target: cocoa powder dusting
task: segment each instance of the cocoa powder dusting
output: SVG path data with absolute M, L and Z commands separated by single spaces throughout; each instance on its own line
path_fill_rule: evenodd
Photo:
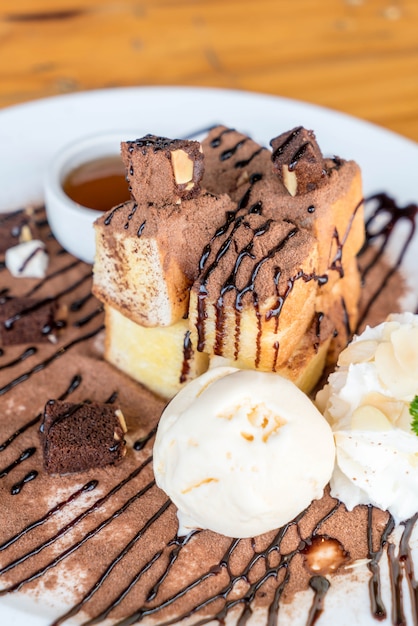
M 46 280 L 38 282 L 31 279 L 13 280 L 3 268 L 1 298 L 25 297 L 35 289 L 37 298 L 53 298 L 66 314 L 56 343 L 42 343 L 24 357 L 27 346 L 13 345 L 2 348 L 0 359 L 0 597 L 18 591 L 39 595 L 42 610 L 45 589 L 66 605 L 55 610 L 54 626 L 63 623 L 104 623 L 107 618 L 120 626 L 135 623 L 167 625 L 190 617 L 193 624 L 224 624 L 227 617 L 240 626 L 244 626 L 257 609 L 264 609 L 263 624 L 272 625 L 300 591 L 308 591 L 305 624 L 313 623 L 325 608 L 329 583 L 332 587 L 334 574 L 349 576 L 350 568 L 357 560 L 368 559 L 375 590 L 379 590 L 380 562 L 391 528 L 391 518 L 384 512 L 361 505 L 350 513 L 327 493 L 286 526 L 253 539 L 237 540 L 206 531 L 195 532 L 186 537 L 178 537 L 175 507 L 154 484 L 151 456 L 156 424 L 165 403 L 102 360 L 103 312 L 91 293 L 91 268 L 62 251 L 45 224 L 43 208 L 35 212 L 51 261 Z M 63 476 L 45 474 L 38 433 L 44 403 L 50 398 L 79 402 L 116 402 L 121 408 L 128 426 L 126 457 L 121 464 Z M 359 261 L 364 278 L 360 324 L 381 322 L 389 312 L 399 310 L 406 286 L 399 269 L 385 254 L 375 257 L 376 238 L 369 236 Z M 335 551 L 337 562 L 323 560 L 319 549 L 323 544 Z M 389 212 L 415 226 L 415 215 L 397 212 L 392 204 Z M 377 591 L 372 592 L 370 615 L 381 606 Z M 408 533 L 404 541 L 402 558 L 408 563 Z M 387 198 L 381 195 L 378 206 L 382 206 Z M 408 235 L 402 244 L 409 246 Z

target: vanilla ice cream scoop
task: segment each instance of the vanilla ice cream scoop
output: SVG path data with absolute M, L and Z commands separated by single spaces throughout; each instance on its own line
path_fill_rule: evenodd
M 330 375 L 328 383 L 316 398 L 317 404 L 331 425 L 334 432 L 336 447 L 336 466 L 331 481 L 331 495 L 343 501 L 349 510 L 360 504 L 372 504 L 384 510 L 388 510 L 398 523 L 414 515 L 418 508 L 418 437 L 411 427 L 412 421 L 410 406 L 418 392 L 418 315 L 405 313 L 391 315 L 387 321 L 373 328 L 369 327 L 341 353 L 336 371 Z
M 185 534 L 196 528 L 212 530 L 227 536 L 241 538 L 255 536 L 286 524 L 302 511 L 315 499 L 320 498 L 333 470 L 335 450 L 331 429 L 309 398 L 291 382 L 275 374 L 236 369 L 231 367 L 218 367 L 210 370 L 190 383 L 177 394 L 164 411 L 159 424 L 154 447 L 154 470 L 157 483 L 169 496 L 178 508 L 179 534 Z

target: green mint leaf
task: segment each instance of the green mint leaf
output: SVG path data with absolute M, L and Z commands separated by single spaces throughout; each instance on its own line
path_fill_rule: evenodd
M 418 394 L 417 397 L 416 395 L 411 403 L 410 402 L 409 412 L 412 417 L 411 427 L 417 436 L 418 434 Z

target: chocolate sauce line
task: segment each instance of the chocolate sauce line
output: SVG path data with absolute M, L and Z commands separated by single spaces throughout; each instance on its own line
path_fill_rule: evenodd
M 49 425 L 49 431 L 53 429 L 63 421 L 70 418 L 82 409 L 85 402 L 90 403 L 90 399 L 86 401 L 80 402 L 73 404 L 57 416 L 55 420 Z M 46 415 L 46 407 L 49 405 L 54 405 L 56 402 L 55 398 L 47 401 L 45 408 L 44 415 L 44 419 Z M 40 428 L 40 432 L 44 432 L 44 423 L 42 423 Z
M 362 198 L 357 204 L 354 209 L 351 215 L 346 229 L 341 239 L 341 246 L 344 246 L 346 243 L 354 223 L 356 217 L 359 210 L 363 207 L 366 200 L 365 198 Z
M 0 596 L 6 595 L 7 593 L 19 591 L 25 585 L 37 579 L 56 566 L 82 546 L 90 539 L 95 536 L 115 519 L 124 513 L 131 504 L 140 498 L 148 491 L 155 486 L 155 481 L 153 480 L 127 500 L 125 501 L 123 505 L 95 527 L 95 528 L 87 532 L 81 539 L 70 546 L 63 551 L 56 557 L 45 565 L 27 577 L 10 586 L 0 590 Z M 52 544 L 70 530 L 90 513 L 99 507 L 98 502 L 103 503 L 104 498 L 109 499 L 109 493 L 88 509 L 75 518 L 49 539 L 35 548 L 0 569 L 0 576 L 24 562 L 31 557 L 38 554 L 47 547 Z
M 254 158 L 255 158 L 262 152 L 267 149 L 264 147 L 260 147 L 260 148 L 254 151 L 248 158 L 243 160 L 237 161 L 234 165 L 235 168 L 243 168 L 248 166 Z
M 302 158 L 303 158 L 307 151 L 308 147 L 313 145 L 311 141 L 304 142 L 292 156 L 289 163 L 288 167 L 289 171 L 294 171 L 297 165 Z
M 18 357 L 7 363 L 2 365 L 0 365 L 0 370 L 3 370 L 14 366 L 22 362 L 31 356 L 32 356 L 37 353 L 37 348 L 33 346 L 30 347 L 26 349 L 25 349 L 23 353 Z
M 118 205 L 111 210 L 111 211 L 105 219 L 104 221 L 104 225 L 107 226 L 110 224 L 115 214 L 126 206 L 125 203 L 121 203 L 123 204 Z
M 149 433 L 148 433 L 144 436 L 136 440 L 133 445 L 133 449 L 136 451 L 140 451 L 145 448 L 146 444 L 150 441 L 157 431 L 157 424 L 155 427 L 151 429 Z
M 302 126 L 298 126 L 300 127 L 295 128 L 277 148 L 273 151 L 272 156 L 272 160 L 276 160 L 284 151 L 297 137 L 300 133 L 302 129 Z
M 370 248 L 372 244 L 376 252 L 368 265 L 366 265 L 362 272 L 362 280 L 364 282 L 369 272 L 383 256 L 390 241 L 394 237 L 396 224 L 401 221 L 405 221 L 409 223 L 409 232 L 404 241 L 401 249 L 396 259 L 383 277 L 372 295 L 368 300 L 367 305 L 361 315 L 357 325 L 357 330 L 360 328 L 379 294 L 387 285 L 389 281 L 401 267 L 404 258 L 415 235 L 417 226 L 418 205 L 414 204 L 410 204 L 405 207 L 401 208 L 397 206 L 394 200 L 382 192 L 368 198 L 366 202 L 377 201 L 377 206 L 371 215 L 366 221 L 366 241 L 365 245 L 359 254 L 360 259 L 364 252 Z M 385 224 L 373 232 L 374 222 L 381 214 L 388 214 L 389 218 Z M 374 245 L 376 239 L 382 239 L 379 246 Z
M 274 595 L 273 599 L 268 609 L 267 622 L 266 626 L 277 626 L 278 617 L 279 613 L 280 601 L 287 584 L 288 584 L 290 577 L 290 570 L 291 569 L 287 568 L 283 579 L 276 589 Z
M 395 544 L 389 543 L 387 552 L 389 564 L 390 583 L 391 587 L 392 609 L 392 624 L 399 626 L 407 626 L 403 606 L 403 599 L 402 584 L 403 576 L 401 564 L 395 555 Z
M 148 608 L 142 607 L 137 611 L 131 615 L 117 622 L 114 626 L 128 626 L 141 621 L 145 618 L 148 617 L 172 604 L 175 600 L 179 599 L 195 588 L 207 579 L 215 575 L 211 572 L 208 572 L 183 589 L 174 596 L 171 597 L 161 604 L 156 607 Z M 174 623 L 181 622 L 182 620 L 196 612 L 207 603 L 197 605 L 193 610 L 170 620 L 163 622 L 158 622 L 159 626 L 167 626 Z M 215 597 L 209 601 L 213 601 L 218 598 Z
M 190 368 L 191 360 L 193 357 L 194 352 L 192 343 L 190 338 L 191 332 L 190 330 L 187 330 L 184 337 L 183 344 L 183 357 L 181 371 L 180 375 L 179 382 L 182 383 L 186 382 L 190 373 Z
M 382 246 L 377 250 L 380 257 L 393 235 L 394 228 L 400 220 L 406 220 L 410 226 L 410 231 L 404 243 L 404 253 L 408 248 L 416 230 L 416 221 L 418 213 L 418 205 L 414 204 L 410 204 L 405 207 L 398 207 L 394 200 L 384 193 L 380 193 L 372 196 L 366 199 L 366 203 L 377 202 L 377 206 L 371 215 L 367 218 L 365 226 L 366 232 L 366 248 L 376 239 L 383 238 Z M 373 231 L 374 224 L 373 223 L 380 215 L 386 213 L 390 218 L 378 229 Z
M 0 304 L 3 304 L 6 300 L 10 299 L 10 298 L 9 294 L 10 290 L 9 288 L 4 288 L 0 289 Z
M 94 595 L 102 586 L 104 582 L 108 579 L 114 569 L 138 542 L 146 532 L 167 510 L 172 503 L 168 498 L 161 507 L 154 513 L 111 562 L 102 574 L 78 603 L 62 616 L 53 622 L 52 626 L 58 626 L 79 612 L 83 607 Z M 114 602 L 111 603 L 107 610 L 95 618 L 85 624 L 94 624 L 101 621 L 124 599 L 131 589 L 151 566 L 161 555 L 163 551 L 160 551 L 152 557 L 150 562 L 139 571 L 127 587 Z M 147 492 L 143 489 L 141 495 Z M 156 484 L 153 481 L 150 485 Z M 137 499 L 135 495 L 133 501 Z
M 230 601 L 226 601 L 222 609 L 215 615 L 213 614 L 194 623 L 194 626 L 198 626 L 216 620 L 221 624 L 229 611 L 239 604 L 244 603 L 244 609 L 238 622 L 238 626 L 243 626 L 252 614 L 251 604 L 254 600 L 256 593 L 268 579 L 272 577 L 277 578 L 279 571 L 284 570 L 285 574 L 284 579 L 276 591 L 275 597 L 269 609 L 269 619 L 268 624 L 274 626 L 277 622 L 278 606 L 279 600 L 289 579 L 289 565 L 294 556 L 300 552 L 306 542 L 302 542 L 301 546 L 282 556 L 277 566 L 268 568 L 266 572 L 259 580 L 252 584 L 244 596 Z M 280 529 L 269 546 L 264 550 L 256 554 L 240 574 L 233 576 L 230 572 L 231 582 L 214 596 L 205 600 L 188 613 L 174 619 L 165 622 L 160 626 L 167 626 L 178 620 L 185 619 L 214 601 L 222 598 L 226 599 L 228 594 L 239 580 L 248 580 L 249 573 L 259 558 L 267 559 L 268 555 L 273 551 L 279 552 L 281 542 L 291 525 L 299 522 L 306 513 L 306 509 L 291 522 Z M 316 621 L 321 611 L 326 589 L 314 597 L 313 612 Z M 340 507 L 338 502 L 318 523 L 313 532 L 317 532 L 318 528 Z M 122 622 L 116 626 L 124 626 L 126 622 Z M 134 622 L 128 621 L 126 626 Z
M 241 225 L 244 216 L 236 217 L 233 223 L 232 229 L 229 235 L 221 245 L 215 256 L 214 260 L 200 277 L 200 284 L 203 285 L 205 284 L 215 269 L 216 269 L 223 257 L 228 251 L 231 245 L 233 240 L 233 236 L 238 229 Z
M 382 597 L 380 572 L 379 563 L 382 556 L 384 548 L 388 541 L 389 536 L 392 532 L 395 526 L 393 518 L 390 516 L 381 536 L 379 548 L 376 550 L 373 549 L 373 507 L 369 504 L 368 509 L 367 538 L 368 550 L 368 557 L 370 560 L 367 566 L 372 575 L 369 581 L 369 589 L 372 615 L 377 619 L 385 619 L 387 615 L 386 609 Z
M 405 531 L 402 540 L 404 543 L 404 549 L 407 556 L 403 557 L 404 551 L 403 553 L 400 549 L 399 558 L 406 572 L 410 572 L 407 577 L 411 582 L 411 589 L 416 592 L 416 585 L 413 570 L 412 557 L 410 564 L 409 561 L 408 550 L 410 550 L 409 544 L 410 534 L 412 531 L 413 524 L 408 522 L 405 525 Z M 377 551 L 373 552 L 372 528 L 370 526 L 369 549 L 369 557 L 371 554 L 371 562 L 369 565 L 369 570 L 371 565 L 376 568 L 376 573 L 379 583 L 377 587 L 380 592 L 380 585 L 379 562 L 390 533 L 392 529 L 390 527 L 390 519 L 382 537 L 380 547 Z M 270 615 L 273 621 L 269 622 L 269 626 L 276 624 L 279 607 L 279 601 L 288 579 L 285 578 L 275 590 L 275 596 L 276 604 L 272 603 Z M 241 615 L 242 619 L 247 619 L 247 615 L 251 614 L 251 606 L 247 596 L 246 600 L 240 599 L 244 604 L 244 609 Z M 197 607 L 185 616 L 187 617 L 192 615 L 199 609 Z M 409 237 L 405 245 L 404 252 L 413 238 Z M 285 572 L 287 577 L 289 574 L 289 567 L 284 567 Z M 211 619 L 217 619 L 220 624 L 222 619 L 219 616 L 218 618 L 211 616 Z M 228 609 L 222 608 L 222 614 L 227 614 Z M 371 240 L 377 238 L 373 234 L 368 243 L 369 246 Z M 128 623 L 135 623 L 132 620 L 132 616 L 126 618 L 130 620 Z M 238 574 L 237 580 L 245 578 L 240 574 Z M 214 600 L 209 598 L 206 605 Z M 174 619 L 169 622 L 166 623 L 174 623 Z M 394 548 L 390 548 L 388 552 L 392 551 Z M 399 262 L 402 263 L 403 256 Z M 229 559 L 227 557 L 226 562 L 228 563 Z M 373 590 L 371 590 L 371 595 L 372 597 Z M 398 265 L 398 261 L 396 261 L 396 265 Z M 225 563 L 221 566 L 225 567 Z M 316 600 L 314 596 L 314 604 Z M 330 511 L 328 515 L 332 514 Z M 372 580 L 373 578 L 373 571 L 372 573 Z M 217 614 L 220 616 L 221 612 Z M 140 618 L 142 620 L 142 613 Z M 277 547 L 272 549 L 278 549 Z M 394 559 L 396 557 L 392 555 Z
M 239 218 L 239 214 L 242 210 L 247 209 L 251 192 L 254 185 L 262 179 L 262 174 L 252 174 L 249 181 L 249 185 L 246 191 L 238 202 L 235 211 L 226 211 L 226 221 L 219 227 L 211 238 L 209 242 L 205 247 L 199 262 L 199 271 L 202 272 L 211 251 L 213 242 L 223 235 L 226 234 L 231 225 Z M 247 213 L 251 213 L 251 207 L 249 212 Z
M 0 396 L 5 394 L 18 385 L 26 381 L 33 375 L 43 370 L 58 358 L 62 356 L 75 346 L 95 336 L 104 329 L 104 325 L 100 325 L 99 327 L 88 333 L 71 341 L 63 346 L 49 357 L 21 375 L 11 381 L 0 389 Z
M 237 538 L 232 538 L 229 545 L 225 551 L 218 564 L 212 567 L 210 570 L 213 574 L 219 574 L 224 568 L 230 577 L 232 576 L 232 573 L 230 565 L 230 561 L 231 557 L 238 546 L 241 540 Z
M 417 582 L 414 576 L 414 569 L 412 556 L 409 541 L 418 517 L 418 513 L 409 520 L 404 523 L 405 528 L 400 541 L 398 555 L 395 552 L 395 544 L 389 543 L 387 552 L 388 556 L 392 603 L 392 623 L 398 626 L 407 626 L 404 607 L 403 586 L 404 575 L 405 573 L 411 602 L 411 613 L 414 626 L 418 624 L 417 605 Z
M 314 592 L 314 599 L 307 619 L 306 626 L 313 626 L 321 615 L 323 611 L 324 607 L 324 601 L 327 591 L 329 590 L 330 584 L 328 580 L 324 577 L 319 575 L 310 577 L 309 584 Z
M 4 326 L 9 330 L 13 325 L 13 324 L 24 316 L 29 314 L 37 310 L 43 306 L 51 303 L 66 295 L 77 288 L 85 282 L 91 279 L 91 271 L 79 279 L 74 283 L 57 293 L 52 296 L 50 296 L 38 301 L 32 305 L 24 308 L 20 311 L 9 318 L 4 322 Z
M 43 279 L 39 281 L 36 285 L 27 292 L 25 297 L 30 297 L 40 289 L 48 282 L 54 278 L 63 274 L 80 265 L 81 261 L 75 260 L 66 266 L 57 270 L 52 273 L 48 275 Z
M 228 251 L 233 241 L 233 236 L 241 226 L 246 227 L 248 226 L 244 220 L 244 215 L 236 216 L 239 210 L 248 203 L 248 189 L 239 203 L 236 211 L 228 214 L 226 223 L 217 232 L 205 250 L 199 264 L 200 269 L 202 273 L 200 277 L 200 288 L 198 298 L 197 332 L 198 336 L 197 349 L 203 351 L 205 343 L 205 334 L 204 321 L 206 317 L 206 300 L 207 292 L 206 285 L 211 275 L 215 271 L 223 257 Z M 216 334 L 214 350 L 216 354 L 222 354 L 223 329 L 224 322 L 223 309 L 223 298 L 226 292 L 235 288 L 236 275 L 243 260 L 246 256 L 252 256 L 252 242 L 249 242 L 237 255 L 232 272 L 225 282 L 221 289 L 220 296 L 215 306 L 216 314 Z M 203 273 L 203 268 L 209 256 L 214 238 L 227 232 L 232 223 L 231 231 L 218 250 L 208 268 Z M 254 289 L 250 279 L 249 283 L 242 291 L 237 293 L 235 308 L 239 307 L 240 302 L 247 291 Z M 269 228 L 272 220 L 268 220 L 260 228 L 253 231 L 253 237 L 262 236 Z M 270 257 L 268 252 L 266 257 L 253 272 L 252 280 L 254 284 L 257 273 L 262 264 Z M 256 181 L 260 180 L 260 176 L 256 176 L 251 179 L 249 190 Z
M 342 265 L 342 261 L 343 245 L 340 239 L 339 234 L 336 228 L 334 229 L 333 238 L 336 242 L 337 250 L 333 259 L 329 265 L 329 270 L 338 272 L 340 278 L 343 278 L 344 274 L 343 266 Z
M 262 259 L 256 263 L 249 280 L 247 284 L 244 288 L 237 292 L 235 302 L 235 310 L 240 313 L 243 307 L 242 300 L 247 292 L 251 292 L 253 296 L 253 302 L 256 313 L 257 321 L 256 351 L 254 364 L 257 369 L 261 356 L 261 337 L 262 333 L 261 320 L 258 304 L 258 296 L 255 290 L 255 282 L 259 272 L 264 263 L 270 260 L 285 247 L 290 240 L 297 234 L 298 229 L 294 228 L 288 232 L 286 236 L 278 244 L 268 251 Z M 234 342 L 235 349 L 235 358 L 239 357 L 239 345 L 240 327 L 236 324 Z M 271 310 L 264 316 L 268 322 L 270 312 L 273 316 L 275 314 Z M 277 353 L 280 350 L 278 345 Z M 277 319 L 276 326 L 278 323 L 278 316 Z M 275 362 L 274 368 L 277 366 Z
M 14 469 L 29 458 L 34 455 L 36 451 L 36 447 L 29 447 L 22 452 L 14 461 L 4 468 L 0 470 L 0 479 L 6 477 Z
M 219 135 L 211 140 L 210 145 L 210 147 L 215 149 L 221 145 L 221 143 L 223 136 L 230 133 L 235 132 L 235 128 L 225 128 L 225 129 L 221 131 Z
M 24 259 L 21 265 L 18 269 L 17 272 L 18 274 L 22 274 L 32 260 L 39 252 L 43 252 L 45 248 L 44 247 L 43 245 L 39 245 Z
M 418 520 L 418 512 L 415 515 L 404 523 L 405 528 L 400 541 L 398 558 L 403 566 L 409 591 L 411 603 L 411 611 L 414 622 L 414 626 L 418 626 L 418 583 L 415 577 L 414 568 L 414 563 L 410 543 L 411 534 Z
M 168 563 L 165 571 L 156 582 L 149 591 L 147 595 L 146 602 L 151 602 L 157 595 L 160 588 L 168 576 L 178 557 L 182 548 L 183 548 L 198 531 L 192 531 L 187 535 L 180 537 L 177 535 L 167 542 L 167 546 L 173 545 L 174 543 L 175 547 L 170 553 L 168 559 Z
M 18 495 L 22 490 L 24 486 L 33 480 L 38 476 L 38 472 L 35 470 L 31 470 L 24 476 L 22 480 L 12 486 L 10 491 L 11 495 Z
M 82 626 L 91 626 L 99 623 L 109 615 L 113 610 L 118 607 L 131 590 L 144 574 L 147 573 L 163 554 L 163 550 L 161 550 L 156 552 L 153 556 L 138 572 L 124 592 L 105 610 L 94 618 L 84 622 Z M 50 626 L 57 626 L 63 621 L 61 620 L 55 622 Z M 66 614 L 66 619 L 68 619 Z
M 2 226 L 9 221 L 13 220 L 15 218 L 20 215 L 25 215 L 26 213 L 24 208 L 20 208 L 16 210 L 9 213 L 1 214 L 0 219 L 0 226 Z
M 39 413 L 31 420 L 26 423 L 18 429 L 3 442 L 0 445 L 0 452 L 4 451 L 16 438 L 22 434 L 31 427 L 35 425 L 40 421 L 42 417 L 42 413 Z M 78 388 L 82 380 L 81 376 L 77 375 L 73 377 L 73 378 L 69 386 L 64 393 L 59 396 L 58 400 L 63 400 L 66 398 Z
M 75 327 L 80 328 L 86 325 L 93 319 L 100 315 L 104 310 L 104 306 L 99 306 L 99 307 L 95 309 L 91 312 L 82 318 L 74 322 L 73 325 Z
M 146 220 L 144 220 L 140 225 L 138 228 L 137 232 L 137 236 L 140 238 L 144 230 L 146 224 Z
M 36 528 L 42 525 L 56 514 L 68 506 L 86 492 L 89 492 L 96 488 L 98 484 L 98 480 L 91 480 L 82 487 L 73 493 L 65 500 L 58 503 L 43 516 L 44 517 L 39 518 L 18 532 L 18 533 L 11 537 L 0 545 L 0 551 L 4 551 L 20 539 Z
M 130 221 L 134 216 L 138 207 L 139 206 L 135 203 L 132 208 L 132 209 L 128 215 L 127 217 L 127 221 L 124 226 L 124 228 L 126 231 L 129 227 L 129 223 Z
M 311 536 L 312 538 L 316 537 L 324 523 L 326 523 L 338 510 L 341 505 L 341 501 L 337 501 L 335 505 L 330 509 L 328 513 L 323 516 L 317 523 L 312 531 Z
M 230 578 L 229 583 L 225 584 L 221 589 L 212 596 L 203 600 L 191 610 L 171 620 L 159 622 L 159 626 L 168 626 L 176 621 L 180 622 L 196 613 L 219 599 L 224 599 L 226 603 L 219 613 L 195 622 L 195 626 L 206 623 L 215 619 L 219 621 L 221 612 L 224 615 L 235 606 L 244 602 L 248 602 L 248 594 L 253 598 L 258 589 L 265 583 L 267 579 L 276 576 L 279 570 L 286 568 L 295 554 L 300 553 L 298 548 L 286 555 L 282 555 L 279 564 L 274 568 L 269 568 L 263 577 L 251 585 L 249 592 L 243 597 L 228 601 L 225 599 L 239 580 L 247 581 L 251 570 L 260 559 L 266 559 L 268 554 L 273 550 L 279 551 L 281 543 L 289 528 L 299 522 L 305 514 L 306 509 L 293 520 L 279 529 L 267 548 L 253 555 L 239 574 L 233 576 L 228 568 Z M 212 568 L 158 605 L 148 608 L 144 606 L 128 617 L 118 622 L 115 626 L 128 626 L 156 613 L 169 606 L 210 577 L 216 574 L 216 570 Z M 239 540 L 231 540 L 230 547 L 219 563 L 221 568 L 227 567 L 233 552 L 239 544 Z
M 224 162 L 224 161 L 228 160 L 234 156 L 235 154 L 249 139 L 248 137 L 245 137 L 239 141 L 233 146 L 232 147 L 221 152 L 219 156 L 220 161 Z
M 108 398 L 109 399 L 105 400 L 105 404 L 113 404 L 117 400 L 119 395 L 118 391 L 114 391 Z
M 401 220 L 406 220 L 409 224 L 410 228 L 409 233 L 405 241 L 399 257 L 396 263 L 398 268 L 403 259 L 415 234 L 416 228 L 416 221 L 418 213 L 418 205 L 414 204 L 410 204 L 403 208 L 397 206 L 394 200 L 385 194 L 382 193 L 369 197 L 366 202 L 377 202 L 377 206 L 372 214 L 366 221 L 366 242 L 364 247 L 359 256 L 373 244 L 376 249 L 376 255 L 364 270 L 364 278 L 383 254 L 390 240 L 394 235 L 394 230 L 397 224 Z M 377 230 L 373 230 L 374 226 L 373 221 L 377 219 L 381 213 L 389 213 L 389 220 Z M 375 246 L 374 243 L 376 239 L 381 239 L 380 246 Z
M 217 122 L 203 128 L 190 132 L 186 134 L 182 134 L 182 138 L 185 139 L 191 139 L 204 135 L 208 134 L 209 132 L 221 124 Z
M 246 286 L 237 292 L 235 307 L 238 311 L 241 311 L 243 307 L 242 302 L 243 298 L 248 291 L 254 292 L 255 286 L 255 281 L 261 268 L 265 262 L 272 259 L 277 254 L 283 250 L 287 244 L 300 230 L 296 228 L 292 228 L 281 241 L 268 251 L 265 256 L 256 263 Z
M 213 567 L 198 578 L 179 590 L 174 596 L 172 596 L 166 600 L 160 605 L 150 608 L 142 607 L 137 611 L 116 624 L 114 626 L 126 626 L 140 621 L 145 617 L 154 613 L 172 604 L 177 600 L 185 596 L 190 591 L 209 578 L 217 574 Z M 228 569 L 228 562 L 231 555 L 239 543 L 239 540 L 231 540 L 230 546 L 222 558 L 219 565 L 220 568 L 225 567 Z M 163 623 L 168 625 L 176 622 L 176 620 L 180 621 L 200 609 L 198 608 L 182 616 L 175 618 Z M 163 626 L 162 622 L 159 626 Z
M 72 302 L 69 307 L 70 311 L 75 312 L 77 312 L 83 308 L 86 303 L 87 302 L 94 297 L 90 290 L 87 294 L 80 298 Z
M 285 579 L 291 561 L 298 551 L 296 550 L 281 557 L 280 562 L 276 567 L 268 569 L 265 574 L 254 583 L 251 584 L 249 589 L 245 595 L 231 600 L 226 600 L 229 594 L 240 579 L 248 583 L 248 574 L 254 563 L 250 563 L 246 568 L 244 573 L 231 577 L 230 582 L 214 595 L 206 599 L 196 606 L 190 611 L 176 618 L 162 622 L 159 626 L 167 626 L 190 617 L 195 613 L 205 608 L 214 602 L 221 599 L 225 601 L 223 606 L 217 613 L 209 615 L 194 622 L 193 626 L 201 626 L 215 620 L 220 624 L 224 624 L 224 621 L 230 611 L 243 603 L 243 610 L 237 622 L 237 626 L 244 626 L 253 613 L 252 604 L 258 591 L 270 578 L 276 579 L 280 571 L 284 569 L 285 575 Z M 125 626 L 125 622 L 115 625 L 118 626 Z M 130 624 L 134 622 L 126 622 L 126 624 Z

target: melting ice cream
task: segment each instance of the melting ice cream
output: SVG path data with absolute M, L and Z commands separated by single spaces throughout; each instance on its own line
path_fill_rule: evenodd
M 231 537 L 252 537 L 281 526 L 290 521 L 314 500 L 322 496 L 324 487 L 328 483 L 334 464 L 334 444 L 330 427 L 311 401 L 291 382 L 275 374 L 235 369 L 230 367 L 218 367 L 210 370 L 190 383 L 172 400 L 161 417 L 154 447 L 154 469 L 157 483 L 171 498 L 177 507 L 180 527 L 179 534 L 186 534 L 195 528 L 209 529 Z

